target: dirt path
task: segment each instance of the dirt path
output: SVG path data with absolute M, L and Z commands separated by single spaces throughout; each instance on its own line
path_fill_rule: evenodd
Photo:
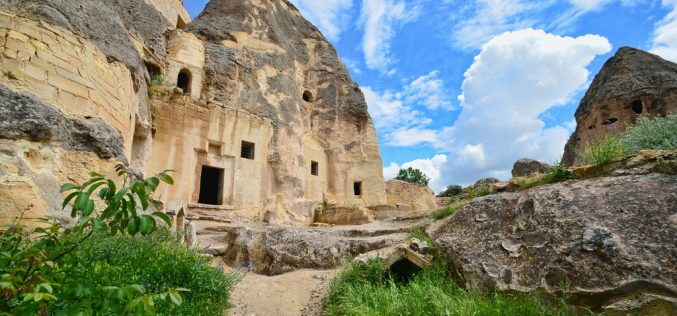
M 276 276 L 268 276 L 248 273 L 232 292 L 231 302 L 234 306 L 227 313 L 232 316 L 274 316 L 321 315 L 322 309 L 321 303 L 328 284 L 336 270 L 299 270 Z

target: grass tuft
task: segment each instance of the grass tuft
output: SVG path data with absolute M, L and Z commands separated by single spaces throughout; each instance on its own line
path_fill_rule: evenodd
M 601 165 L 606 164 L 611 161 L 625 156 L 628 152 L 626 147 L 618 135 L 607 134 L 602 138 L 594 139 L 588 143 L 583 152 L 583 159 L 587 164 Z
M 494 315 L 498 316 L 519 315 L 570 315 L 574 313 L 564 303 L 556 306 L 548 306 L 536 297 L 523 295 L 496 294 L 484 296 L 463 289 L 449 277 L 444 264 L 437 262 L 430 268 L 417 273 L 407 284 L 395 282 L 392 277 L 383 272 L 379 261 L 371 261 L 366 263 L 354 262 L 340 273 L 331 283 L 329 294 L 325 299 L 325 315 L 385 315 Z

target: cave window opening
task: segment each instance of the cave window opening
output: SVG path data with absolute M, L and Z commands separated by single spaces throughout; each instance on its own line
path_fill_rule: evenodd
M 302 97 L 305 102 L 313 102 L 314 100 L 313 94 L 310 91 L 306 90 L 303 93 Z
M 244 141 L 242 141 L 241 150 L 241 157 L 244 158 L 253 160 L 255 157 L 255 144 L 250 142 Z
M 642 114 L 643 110 L 643 105 L 641 101 L 642 100 L 636 100 L 631 104 L 631 108 L 634 113 L 638 114 Z
M 610 118 L 606 120 L 603 123 L 603 125 L 611 125 L 618 121 L 618 119 L 616 118 Z
M 390 267 L 386 272 L 388 274 L 392 277 L 394 281 L 402 284 L 406 284 L 418 273 L 423 269 L 406 258 L 403 258 L 393 263 Z
M 177 23 L 176 28 L 179 29 L 183 30 L 184 29 L 186 25 L 185 21 L 180 17 L 182 16 L 178 16 L 177 19 Z
M 362 196 L 362 182 L 354 182 L 354 186 L 353 187 L 354 191 L 354 195 L 359 197 Z
M 315 161 L 311 161 L 311 175 L 318 176 L 319 174 L 319 163 Z
M 182 89 L 184 94 L 186 94 L 190 93 L 190 85 L 192 77 L 190 71 L 184 68 L 179 73 L 177 79 L 177 87 Z
M 202 167 L 200 178 L 200 189 L 198 203 L 210 205 L 222 205 L 222 197 L 223 169 L 204 165 Z
M 596 127 L 596 125 L 592 124 L 594 125 L 591 125 L 587 128 L 590 129 L 595 129 Z
M 145 62 L 145 65 L 148 72 L 151 77 L 151 78 L 155 78 L 161 75 L 162 73 L 161 68 L 158 66 L 154 64 L 149 62 Z

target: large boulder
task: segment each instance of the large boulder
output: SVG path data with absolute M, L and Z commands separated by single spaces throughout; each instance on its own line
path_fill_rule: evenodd
M 566 284 L 573 303 L 597 311 L 632 313 L 644 308 L 643 312 L 673 314 L 677 313 L 677 260 L 677 176 L 673 174 L 649 174 L 599 178 L 554 184 L 516 193 L 501 193 L 475 199 L 431 233 L 434 241 L 452 268 L 467 285 L 482 292 L 497 290 L 527 292 L 558 292 L 562 284 Z
M 513 166 L 512 173 L 511 171 L 513 177 L 525 177 L 537 173 L 546 173 L 551 170 L 552 167 L 548 164 L 531 159 L 527 158 L 523 158 L 525 159 L 520 159 L 515 162 Z
M 262 227 L 233 227 L 227 230 L 225 237 L 225 250 L 223 254 L 225 261 L 237 263 L 248 261 L 253 265 L 253 272 L 268 275 L 276 275 L 300 269 L 328 269 L 335 268 L 350 261 L 357 255 L 399 244 L 407 237 L 405 233 L 395 233 L 399 231 L 405 232 L 407 228 L 402 228 L 368 231 L 358 231 L 346 229 L 267 226 Z
M 568 165 L 576 165 L 581 163 L 579 156 L 588 142 L 597 138 L 602 137 L 607 133 L 620 133 L 633 124 L 640 115 L 649 115 L 654 116 L 677 112 L 677 65 L 658 56 L 644 51 L 629 47 L 621 47 L 612 58 L 607 61 L 592 82 L 575 113 L 577 127 L 566 144 L 562 162 Z
M 415 212 L 430 210 L 437 208 L 437 204 L 434 193 L 430 188 L 413 183 L 394 179 L 386 181 L 386 191 L 388 204 L 393 205 L 408 205 L 410 211 Z

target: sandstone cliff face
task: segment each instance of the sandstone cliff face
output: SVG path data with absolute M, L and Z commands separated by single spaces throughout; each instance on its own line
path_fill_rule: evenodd
M 68 174 L 83 174 L 117 162 L 124 162 L 147 174 L 167 169 L 176 169 L 177 186 L 159 193 L 162 200 L 180 202 L 192 209 L 241 212 L 247 218 L 272 222 L 311 223 L 315 208 L 329 204 L 339 207 L 368 207 L 386 204 L 381 162 L 375 130 L 368 113 L 362 92 L 351 79 L 333 48 L 315 28 L 288 1 L 211 1 L 201 16 L 184 30 L 173 30 L 188 18 L 177 0 L 90 1 L 0 0 L 0 82 L 3 95 L 21 102 L 2 100 L 5 133 L 0 136 L 10 147 L 25 141 L 28 147 L 49 150 L 50 159 L 74 163 Z M 57 195 L 36 186 L 16 165 L 26 163 L 16 148 L 0 156 L 6 176 L 22 179 L 35 193 L 37 204 L 50 204 L 48 214 L 58 214 Z M 148 90 L 152 75 L 166 77 L 159 92 Z M 92 163 L 80 165 L 63 157 L 79 152 Z M 201 187 L 214 191 L 211 203 L 201 203 Z M 58 171 L 53 168 L 40 171 L 46 176 L 54 176 Z M 205 181 L 203 175 L 210 170 L 220 172 Z M 53 185 L 64 181 L 61 176 L 55 176 Z M 1 190 L 11 196 L 12 188 L 8 186 Z M 181 87 L 180 93 L 171 93 L 175 86 Z
M 555 292 L 560 290 L 560 284 L 567 283 L 573 303 L 595 310 L 617 311 L 622 306 L 629 309 L 622 314 L 633 314 L 643 307 L 646 314 L 671 314 L 677 310 L 677 249 L 673 246 L 677 235 L 677 175 L 652 173 L 592 179 L 544 186 L 518 193 L 501 193 L 476 199 L 463 208 L 433 233 L 433 239 L 452 267 L 469 286 L 484 291 Z M 653 306 L 659 306 L 662 310 L 652 310 Z
M 430 188 L 399 180 L 392 179 L 387 181 L 386 182 L 386 190 L 388 202 L 391 205 L 395 205 L 398 209 L 416 212 L 420 212 L 432 210 L 437 208 L 437 204 L 434 193 Z
M 352 81 L 334 49 L 316 28 L 303 18 L 295 7 L 287 1 L 228 1 L 214 0 L 209 3 L 202 14 L 175 36 L 194 42 L 198 50 L 176 47 L 182 53 L 168 52 L 192 77 L 202 78 L 198 96 L 194 82 L 187 88 L 189 96 L 160 100 L 154 103 L 160 116 L 156 135 L 163 134 L 166 128 L 187 135 L 154 140 L 153 153 L 181 151 L 177 144 L 185 147 L 181 154 L 183 162 L 170 165 L 151 161 L 150 169 L 175 169 L 180 182 L 195 183 L 186 193 L 167 192 L 170 199 L 183 199 L 192 193 L 194 203 L 199 190 L 195 168 L 200 164 L 223 168 L 225 182 L 222 207 L 245 210 L 270 222 L 312 222 L 314 209 L 323 204 L 360 207 L 386 204 L 380 157 L 375 130 L 359 87 Z M 207 111 L 204 121 L 196 125 L 186 124 L 175 117 L 163 128 L 163 116 L 178 111 L 190 116 L 197 111 Z M 256 153 L 249 161 L 240 156 L 240 142 L 254 143 Z M 204 61 L 201 68 L 196 68 L 180 55 L 195 55 Z M 216 154 L 209 154 L 207 138 L 211 145 L 221 147 Z M 194 148 L 203 150 L 207 154 L 194 159 Z M 253 117 L 260 121 L 254 123 L 245 116 Z M 234 112 L 221 114 L 223 108 Z
M 624 131 L 628 126 L 632 125 L 640 114 L 664 116 L 668 113 L 677 112 L 677 64 L 665 60 L 653 54 L 629 47 L 621 47 L 613 57 L 608 60 L 594 79 L 582 100 L 575 114 L 577 125 L 575 132 L 566 143 L 563 161 L 566 165 L 579 164 L 578 153 L 582 152 L 587 142 L 608 133 L 618 133 Z

